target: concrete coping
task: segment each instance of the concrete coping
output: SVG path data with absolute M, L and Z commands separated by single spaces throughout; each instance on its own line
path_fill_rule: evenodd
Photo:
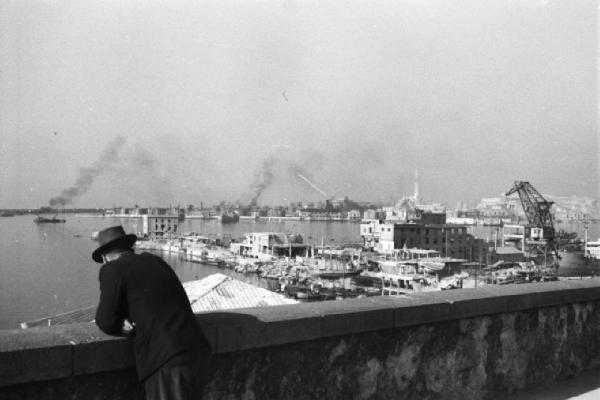
M 480 288 L 418 293 L 405 297 L 386 296 L 255 308 L 240 309 L 198 314 L 197 319 L 215 353 L 224 353 L 312 340 L 327 337 L 406 327 L 508 312 L 512 312 L 600 300 L 600 280 L 587 279 L 517 285 L 489 286 Z M 0 330 L 0 387 L 21 383 L 62 378 L 105 371 L 132 368 L 134 361 L 130 339 L 111 337 L 104 334 L 92 323 L 84 323 L 49 327 L 8 330 Z

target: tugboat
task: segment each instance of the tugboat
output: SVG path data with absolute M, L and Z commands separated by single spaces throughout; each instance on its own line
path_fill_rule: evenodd
M 64 223 L 67 221 L 64 219 L 57 218 L 57 216 L 56 215 L 51 218 L 47 218 L 42 216 L 37 216 L 34 220 L 34 222 L 38 224 L 47 223 Z

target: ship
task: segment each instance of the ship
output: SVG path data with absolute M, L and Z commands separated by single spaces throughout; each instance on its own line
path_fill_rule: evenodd
M 222 223 L 235 223 L 239 222 L 239 215 L 236 213 L 229 213 L 225 212 L 216 218 Z
M 57 218 L 57 216 L 56 215 L 51 218 L 49 218 L 41 216 L 37 216 L 34 220 L 34 222 L 38 224 L 47 223 L 64 223 L 67 221 L 64 219 Z

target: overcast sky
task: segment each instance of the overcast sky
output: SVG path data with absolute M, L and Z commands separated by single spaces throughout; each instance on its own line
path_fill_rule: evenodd
M 515 180 L 528 180 L 544 194 L 599 196 L 598 69 L 598 7 L 595 0 L 346 1 L 52 1 L 2 0 L 0 8 L 0 207 L 40 207 L 64 195 L 73 207 L 122 205 L 213 204 L 221 200 L 248 201 L 259 194 L 258 204 L 278 204 L 345 196 L 358 200 L 391 201 L 412 193 L 415 167 L 419 169 L 420 192 L 425 199 L 454 206 L 457 201 L 496 196 L 508 190 Z

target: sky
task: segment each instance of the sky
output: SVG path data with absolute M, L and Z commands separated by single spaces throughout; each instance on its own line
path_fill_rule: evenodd
M 426 200 L 454 206 L 456 202 L 498 196 L 510 189 L 516 179 L 530 181 L 542 194 L 600 197 L 600 141 L 598 129 L 598 6 L 595 0 L 562 0 L 236 1 L 162 1 L 2 0 L 0 10 L 0 208 L 25 208 L 55 205 L 72 207 L 151 206 L 178 204 L 213 205 L 223 200 L 272 205 L 347 196 L 354 200 L 392 202 L 412 193 L 416 168 L 419 172 L 420 195 Z

